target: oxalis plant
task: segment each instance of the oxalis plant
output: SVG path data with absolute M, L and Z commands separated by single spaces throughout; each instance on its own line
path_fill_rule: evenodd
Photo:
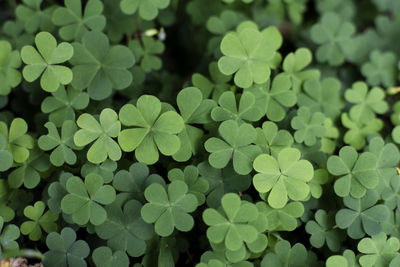
M 400 2 L 395 0 L 36 0 L 0 0 L 0 266 L 93 267 L 162 267 L 183 266 L 212 267 L 400 267 L 400 47 Z

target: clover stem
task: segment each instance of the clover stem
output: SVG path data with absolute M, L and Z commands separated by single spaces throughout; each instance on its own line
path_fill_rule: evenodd
M 400 174 L 400 168 L 398 166 L 396 169 L 398 174 Z
M 339 226 L 335 225 L 331 228 L 333 229 L 337 229 L 338 227 Z
M 43 255 L 40 251 L 31 249 L 23 249 L 19 250 L 14 250 L 3 254 L 3 258 L 7 259 L 10 258 L 20 257 L 27 258 L 34 258 L 42 260 L 43 259 Z
M 388 94 L 392 95 L 396 94 L 400 92 L 400 86 L 396 86 L 398 87 L 392 87 L 388 89 Z

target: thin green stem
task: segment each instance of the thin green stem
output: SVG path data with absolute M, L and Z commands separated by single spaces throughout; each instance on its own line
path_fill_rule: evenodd
M 42 260 L 43 259 L 43 255 L 40 251 L 31 249 L 22 249 L 20 250 L 16 250 L 8 252 L 6 252 L 3 254 L 3 258 L 7 258 L 5 259 L 18 257 L 27 258 L 34 258 Z

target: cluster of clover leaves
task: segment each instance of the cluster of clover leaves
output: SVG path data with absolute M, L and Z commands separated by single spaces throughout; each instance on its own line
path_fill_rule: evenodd
M 119 0 L 8 0 L 0 3 L 0 261 L 15 257 L 28 257 L 31 264 L 42 262 L 43 266 L 76 267 L 94 266 L 101 267 L 157 266 L 238 267 L 400 267 L 400 177 L 399 173 L 400 117 L 399 80 L 400 3 L 396 0 Z

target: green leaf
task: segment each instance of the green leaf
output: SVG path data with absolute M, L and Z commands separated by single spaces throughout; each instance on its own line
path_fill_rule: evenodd
M 5 137 L 0 133 L 0 172 L 3 172 L 8 170 L 12 166 L 13 162 L 14 162 L 12 153 L 7 150 L 7 141 Z
M 364 196 L 368 189 L 373 189 L 377 187 L 379 182 L 379 178 L 376 167 L 377 158 L 372 152 L 364 152 L 359 155 L 353 147 L 345 146 L 340 149 L 339 156 L 334 155 L 329 157 L 327 164 L 327 169 L 331 174 L 340 177 L 335 181 L 334 190 L 338 196 L 343 197 L 350 195 L 355 198 L 360 198 Z
M 128 267 L 129 265 L 129 260 L 128 256 L 124 253 L 120 251 L 117 251 L 113 253 L 111 249 L 107 247 L 103 246 L 95 249 L 92 254 L 92 258 L 94 262 L 97 267 L 111 267 L 115 266 Z
M 50 250 L 44 254 L 43 264 L 47 266 L 55 266 L 66 267 L 70 266 L 83 267 L 87 266 L 87 265 L 84 259 L 89 255 L 90 249 L 88 245 L 85 241 L 81 240 L 76 240 L 76 234 L 74 230 L 68 227 L 66 227 L 61 231 L 61 235 L 54 231 L 47 236 L 46 241 L 47 246 Z
M 162 61 L 158 55 L 161 55 L 164 51 L 165 47 L 162 41 L 153 39 L 152 37 L 144 36 L 140 40 L 131 40 L 128 45 L 128 46 L 132 51 L 136 59 L 136 61 L 140 62 L 140 66 L 142 70 L 146 72 L 150 72 L 154 70 L 160 70 L 162 66 Z
M 105 183 L 109 183 L 113 180 L 114 176 L 114 173 L 117 168 L 117 164 L 116 162 L 109 159 L 108 159 L 103 162 L 99 164 L 93 164 L 89 162 L 85 163 L 82 167 L 81 170 L 81 174 L 84 178 L 85 177 L 91 173 L 95 173 L 103 177 Z
M 26 32 L 32 34 L 36 33 L 39 29 L 43 31 L 47 31 L 51 32 L 54 28 L 54 26 L 51 22 L 51 15 L 54 9 L 53 6 L 43 10 L 41 10 L 41 5 L 44 0 L 21 0 L 25 4 L 18 5 L 15 11 L 16 16 L 18 20 L 23 22 Z
M 81 114 L 77 121 L 77 124 L 81 129 L 74 134 L 74 141 L 75 145 L 82 147 L 94 142 L 87 153 L 87 159 L 91 162 L 97 164 L 103 162 L 108 158 L 115 161 L 119 160 L 122 154 L 119 145 L 113 138 L 115 138 L 119 135 L 121 128 L 121 124 L 115 111 L 111 109 L 107 108 L 101 111 L 98 122 L 92 115 L 87 113 Z
M 383 267 L 388 266 L 391 260 L 398 256 L 399 254 L 400 243 L 398 239 L 394 237 L 387 238 L 386 234 L 382 232 L 370 238 L 365 238 L 361 240 L 358 244 L 358 249 L 363 255 L 359 259 L 361 266 L 366 267 Z
M 146 20 L 152 20 L 157 17 L 158 14 L 160 9 L 164 9 L 168 7 L 170 3 L 170 0 L 122 0 L 120 4 L 121 9 L 123 13 L 131 15 L 137 12 L 140 16 L 142 18 Z
M 326 129 L 323 124 L 325 120 L 324 114 L 320 112 L 314 112 L 312 115 L 310 109 L 306 107 L 300 107 L 297 112 L 297 116 L 296 116 L 291 120 L 291 124 L 292 128 L 296 130 L 294 136 L 295 141 L 299 143 L 303 143 L 308 146 L 312 146 L 316 144 L 317 138 L 321 138 L 325 135 Z
M 94 225 L 100 225 L 107 219 L 107 213 L 101 205 L 106 205 L 110 204 L 115 200 L 116 196 L 114 188 L 109 185 L 105 185 L 102 177 L 96 174 L 90 174 L 85 178 L 84 182 L 78 177 L 71 177 L 67 179 L 66 187 L 68 194 L 64 196 L 61 202 L 61 208 L 64 213 L 68 214 L 72 214 L 72 218 L 74 222 L 80 225 L 84 225 L 90 221 Z
M 205 142 L 205 149 L 210 152 L 209 161 L 210 165 L 216 168 L 225 168 L 232 158 L 234 170 L 239 174 L 243 175 L 251 173 L 253 160 L 261 153 L 261 149 L 257 146 L 250 143 L 254 143 L 257 137 L 257 132 L 251 124 L 244 123 L 239 126 L 237 122 L 233 120 L 227 120 L 220 124 L 218 131 L 223 140 L 218 138 L 212 137 Z
M 45 232 L 49 233 L 57 231 L 57 224 L 54 222 L 58 219 L 58 215 L 49 210 L 44 213 L 46 205 L 42 201 L 38 201 L 32 206 L 27 206 L 24 210 L 24 215 L 31 221 L 25 221 L 21 226 L 21 233 L 25 235 L 29 235 L 29 239 L 35 241 L 39 240 L 42 235 L 42 228 Z
M 281 150 L 287 147 L 291 147 L 294 141 L 292 136 L 288 131 L 281 129 L 278 130 L 278 126 L 273 122 L 267 121 L 262 124 L 262 128 L 256 128 L 257 134 L 257 138 L 254 143 L 262 148 L 263 152 L 271 155 L 277 157 Z
M 0 79 L 2 82 L 0 85 L 0 95 L 8 95 L 11 91 L 11 89 L 16 87 L 20 84 L 21 80 L 21 73 L 17 70 L 21 65 L 21 60 L 19 52 L 15 50 L 13 51 L 10 43 L 6 41 L 0 40 Z
M 119 115 L 121 122 L 124 126 L 135 127 L 122 130 L 118 137 L 118 141 L 123 151 L 128 152 L 135 151 L 136 159 L 140 162 L 151 165 L 157 162 L 159 158 L 159 152 L 167 156 L 172 155 L 179 151 L 181 144 L 177 134 L 183 130 L 184 126 L 183 119 L 174 111 L 161 111 L 161 103 L 156 97 L 149 95 L 142 95 L 137 101 L 136 106 L 129 104 L 124 105 L 120 110 Z
M 70 61 L 73 66 L 72 70 L 74 77 L 71 84 L 76 89 L 82 90 L 87 88 L 88 93 L 90 97 L 95 100 L 103 100 L 111 95 L 113 89 L 119 90 L 127 88 L 132 82 L 132 74 L 127 69 L 133 66 L 135 62 L 135 58 L 129 48 L 125 46 L 119 45 L 110 46 L 109 39 L 104 33 L 97 31 L 92 31 L 83 35 L 81 42 L 76 42 L 72 44 L 74 50 L 74 54 Z
M 59 176 L 58 180 L 50 184 L 47 191 L 48 191 L 49 198 L 47 202 L 47 204 L 50 210 L 54 213 L 61 213 L 61 202 L 64 196 L 68 194 L 68 192 L 66 188 L 66 184 L 68 179 L 74 176 L 70 173 L 64 172 L 59 175 Z
M 83 35 L 90 31 L 101 31 L 105 28 L 106 22 L 106 18 L 102 15 L 103 7 L 103 3 L 98 0 L 89 0 L 84 6 L 84 10 L 82 10 L 82 5 L 81 0 L 64 0 L 65 7 L 60 7 L 56 9 L 53 13 L 52 18 L 52 22 L 57 26 L 61 26 L 59 30 L 59 34 L 62 39 L 68 41 L 77 40 L 79 42 Z
M 257 206 L 262 214 L 265 214 L 266 219 L 267 223 L 267 231 L 291 231 L 295 230 L 298 226 L 298 218 L 304 214 L 304 205 L 300 202 L 291 202 L 282 208 L 275 209 L 269 206 L 263 202 L 258 202 Z
M 254 186 L 258 192 L 263 193 L 269 192 L 268 203 L 272 208 L 283 208 L 289 200 L 305 200 L 311 190 L 308 183 L 313 177 L 313 166 L 306 160 L 300 160 L 301 155 L 300 151 L 294 148 L 284 148 L 278 155 L 277 159 L 267 154 L 260 155 L 254 160 L 253 167 L 258 172 L 253 178 L 253 182 Z
M 365 63 L 361 67 L 361 73 L 366 77 L 367 81 L 371 86 L 375 86 L 382 85 L 386 87 L 390 87 L 395 85 L 397 71 L 396 66 L 396 62 L 397 62 L 395 54 L 390 52 L 382 52 L 378 50 L 375 50 L 370 53 L 370 61 Z
M 73 57 L 74 50 L 70 43 L 63 42 L 57 45 L 57 42 L 53 35 L 47 32 L 39 32 L 35 38 L 35 42 L 37 50 L 32 46 L 24 46 L 21 51 L 21 57 L 23 62 L 28 65 L 24 67 L 23 72 L 24 79 L 30 82 L 37 80 L 41 75 L 40 84 L 42 89 L 48 92 L 56 92 L 60 85 L 70 84 L 73 78 L 73 74 L 70 68 L 60 65 Z
M 18 244 L 15 240 L 17 240 L 20 236 L 20 234 L 19 227 L 13 224 L 4 225 L 4 221 L 3 217 L 0 217 L 0 233 L 1 231 L 0 238 L 0 254 L 2 254 L 5 252 L 11 251 L 19 249 L 19 245 Z
M 266 254 L 261 262 L 261 267 L 266 267 L 285 266 L 292 267 L 296 266 L 303 267 L 310 266 L 308 260 L 308 252 L 305 247 L 300 243 L 296 243 L 292 248 L 290 244 L 287 240 L 282 240 L 277 242 L 274 248 L 274 251 Z

